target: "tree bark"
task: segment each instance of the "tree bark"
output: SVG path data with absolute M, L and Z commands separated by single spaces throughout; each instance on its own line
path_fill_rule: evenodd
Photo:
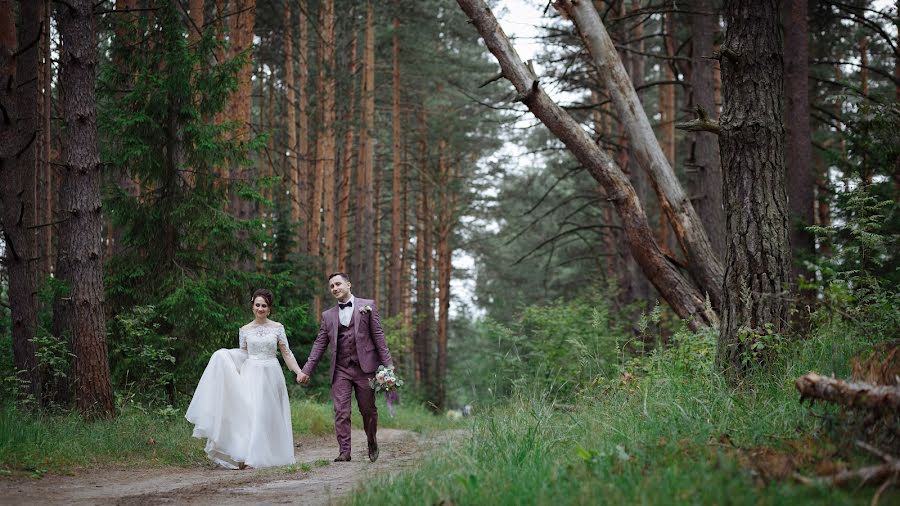
M 356 26 L 354 18 L 351 40 L 351 47 L 349 61 L 349 80 L 347 100 L 348 104 L 342 162 L 339 204 L 338 249 L 338 271 L 346 272 L 349 267 L 349 251 L 348 246 L 349 240 L 350 188 L 352 176 L 354 145 L 355 114 L 357 70 L 357 54 L 358 42 Z
M 438 323 L 435 386 L 435 403 L 442 412 L 446 406 L 446 383 L 450 293 L 450 284 L 452 268 L 452 237 L 455 220 L 455 211 L 457 196 L 452 189 L 455 176 L 455 167 L 447 162 L 446 141 L 442 139 L 439 144 L 439 165 L 438 169 L 441 185 L 438 230 Z
M 731 381 L 739 380 L 745 371 L 744 360 L 754 334 L 784 333 L 789 324 L 789 305 L 785 294 L 790 278 L 789 218 L 784 180 L 784 130 L 782 121 L 783 67 L 778 8 L 774 0 L 730 0 L 725 3 L 726 34 L 722 49 L 723 111 L 719 138 L 724 174 L 727 238 L 724 300 L 718 348 L 718 361 Z
M 430 184 L 425 172 L 428 166 L 428 147 L 427 134 L 428 130 L 427 117 L 424 103 L 419 103 L 419 125 L 420 133 L 418 143 L 419 186 L 416 195 L 416 232 L 415 274 L 416 286 L 415 315 L 416 323 L 413 338 L 413 350 L 416 380 L 428 394 L 432 393 L 431 382 L 430 350 L 431 322 L 433 315 L 430 260 L 431 256 L 430 225 L 429 217 L 431 212 L 429 202 Z
M 801 275 L 809 281 L 815 274 L 802 266 L 804 262 L 815 254 L 815 241 L 813 235 L 805 229 L 815 223 L 815 173 L 812 166 L 812 151 L 808 86 L 808 68 L 809 50 L 807 16 L 807 2 L 803 0 L 787 0 L 783 3 L 784 27 L 784 45 L 791 49 L 784 54 L 784 114 L 787 133 L 786 160 L 789 208 L 791 220 L 790 238 L 794 254 L 792 265 L 791 285 L 796 286 L 797 280 Z M 801 292 L 801 305 L 813 304 L 815 297 L 815 291 L 805 290 Z M 799 314 L 806 314 L 801 306 Z
M 335 169 L 336 155 L 335 122 L 335 31 L 334 0 L 323 0 L 320 4 L 323 21 L 321 25 L 322 43 L 320 50 L 320 63 L 324 80 L 324 89 L 320 98 L 323 111 L 322 129 L 318 138 L 321 148 L 317 150 L 317 158 L 322 164 L 323 190 L 323 234 L 322 247 L 325 272 L 334 272 L 337 264 L 335 246 L 335 215 L 336 197 L 335 193 L 336 178 Z
M 38 112 L 34 106 L 38 100 L 36 81 L 30 84 L 26 79 L 37 78 L 40 33 L 43 16 L 37 14 L 44 3 L 19 1 L 20 31 L 16 29 L 15 11 L 12 0 L 2 0 L 0 4 L 0 97 L 0 192 L 0 221 L 5 249 L 4 262 L 9 282 L 9 299 L 14 366 L 17 373 L 23 374 L 27 384 L 19 394 L 39 400 L 41 383 L 33 339 L 37 325 L 36 277 L 32 260 L 34 253 L 34 233 L 28 228 L 34 224 L 34 154 L 39 133 Z
M 309 201 L 311 209 L 308 227 L 308 252 L 311 258 L 318 258 L 322 251 L 323 234 L 322 232 L 323 208 L 326 204 L 323 196 L 326 187 L 330 184 L 326 174 L 329 158 L 333 164 L 333 155 L 329 153 L 326 144 L 330 133 L 332 147 L 334 143 L 333 130 L 326 126 L 330 95 L 331 116 L 333 124 L 334 104 L 333 89 L 328 82 L 327 56 L 329 52 L 333 61 L 334 24 L 333 19 L 333 2 L 326 0 L 319 3 L 319 15 L 317 47 L 317 55 L 318 59 L 316 84 L 317 94 L 317 115 L 319 119 L 316 134 L 316 153 L 313 172 L 311 176 Z M 329 17 L 331 21 L 329 30 L 328 21 Z M 331 38 L 329 43 L 329 32 Z
M 298 157 L 296 179 L 293 183 L 295 186 L 291 188 L 292 204 L 297 203 L 297 220 L 294 224 L 299 223 L 297 231 L 296 251 L 306 251 L 301 242 L 307 238 L 307 229 L 312 211 L 308 198 L 308 191 L 310 180 L 310 167 L 308 94 L 309 66 L 308 41 L 309 43 L 308 27 L 309 21 L 305 9 L 298 9 L 299 36 L 298 41 L 298 56 L 301 63 L 298 67 L 297 93 L 295 97 L 297 101 L 298 125 L 298 136 L 296 156 Z
M 50 0 L 43 0 L 44 6 L 44 25 L 42 39 L 43 76 L 42 85 L 43 92 L 42 107 L 42 188 L 41 192 L 42 198 L 40 206 L 43 210 L 39 223 L 43 225 L 40 229 L 40 243 L 39 252 L 41 259 L 41 271 L 45 277 L 53 272 L 53 265 L 54 251 L 53 247 L 54 227 L 49 224 L 55 220 L 55 171 L 51 163 L 53 150 L 52 146 L 51 123 L 53 107 L 52 78 L 53 74 L 50 27 Z
M 594 5 L 590 2 L 574 2 L 570 0 L 558 0 L 555 5 L 566 13 L 575 23 L 610 94 L 619 118 L 628 132 L 632 146 L 632 150 L 640 165 L 647 171 L 658 194 L 664 196 L 660 203 L 668 216 L 688 261 L 690 272 L 703 291 L 707 293 L 715 307 L 719 307 L 722 300 L 723 267 L 716 255 L 700 221 L 663 152 L 629 78 Z
M 59 13 L 59 32 L 62 41 L 60 87 L 66 90 L 63 96 L 63 114 L 65 122 L 65 190 L 61 197 L 61 208 L 66 215 L 60 231 L 60 252 L 67 257 L 68 276 L 62 279 L 72 288 L 68 303 L 71 309 L 71 333 L 73 345 L 77 408 L 87 417 L 112 417 L 114 412 L 105 334 L 104 299 L 101 256 L 102 248 L 101 226 L 100 171 L 96 123 L 96 41 L 95 20 L 92 0 L 72 0 L 68 6 L 61 7 Z
M 718 139 L 713 133 L 705 131 L 695 131 L 688 134 L 690 149 L 687 167 L 689 193 L 693 196 L 692 202 L 703 222 L 707 235 L 718 258 L 725 258 L 725 216 L 722 195 L 722 172 L 718 148 Z M 699 107 L 715 117 L 717 113 L 715 93 L 715 69 L 712 61 L 714 36 L 718 18 L 710 0 L 697 0 L 690 16 L 692 48 L 691 65 L 691 104 L 694 109 Z
M 252 97 L 252 72 L 253 68 L 252 53 L 256 13 L 256 0 L 235 0 L 235 10 L 230 19 L 230 54 L 233 59 L 246 51 L 249 57 L 237 71 L 237 90 L 234 94 L 232 100 L 233 105 L 231 118 L 236 124 L 236 137 L 241 143 L 249 140 L 250 132 Z M 250 204 L 233 192 L 230 200 L 231 208 L 231 214 L 243 220 L 250 219 Z M 232 161 L 230 171 L 232 180 L 237 181 L 245 178 L 249 175 L 236 161 Z
M 298 152 L 297 143 L 297 127 L 296 120 L 297 92 L 295 85 L 294 70 L 293 31 L 294 27 L 291 6 L 291 2 L 284 2 L 283 46 L 285 57 L 285 71 L 286 111 L 285 117 L 287 141 L 286 145 L 287 169 L 287 178 L 290 207 L 290 225 L 297 226 L 301 219 L 301 203 L 304 199 L 299 192 L 300 184 L 300 170 L 299 165 L 302 152 Z M 296 241 L 294 245 L 295 251 L 299 248 L 301 241 Z M 301 57 L 305 56 L 301 48 Z M 302 86 L 301 93 L 305 93 Z M 302 135 L 306 133 L 304 128 Z M 305 72 L 301 70 L 301 75 Z
M 356 244 L 354 251 L 354 277 L 358 291 L 363 296 L 378 296 L 374 292 L 374 272 L 375 238 L 374 232 L 375 222 L 374 197 L 374 124 L 375 102 L 375 39 L 374 6 L 372 0 L 366 0 L 366 26 L 364 47 L 363 86 L 361 94 L 362 110 L 360 137 L 361 148 L 357 190 L 357 200 L 358 204 L 355 230 Z
M 189 12 L 190 22 L 188 28 L 188 39 L 190 44 L 193 44 L 200 40 L 204 26 L 205 13 L 204 8 L 205 0 L 189 0 Z
M 849 382 L 813 373 L 809 373 L 796 380 L 795 385 L 801 396 L 801 403 L 804 399 L 821 400 L 853 408 L 860 408 L 874 411 L 891 412 L 897 413 L 900 409 L 900 386 L 894 385 L 874 385 L 862 382 Z
M 569 149 L 597 181 L 602 184 L 622 219 L 630 249 L 645 273 L 676 313 L 694 328 L 717 324 L 717 315 L 705 306 L 704 298 L 668 261 L 659 249 L 634 190 L 621 170 L 605 152 L 599 148 L 575 120 L 544 93 L 536 79 L 524 65 L 500 27 L 490 10 L 482 0 L 457 0 L 483 37 L 487 46 L 499 61 L 504 76 L 515 86 L 519 98 Z M 653 143 L 658 147 L 654 137 Z
M 391 197 L 391 249 L 388 315 L 393 316 L 400 314 L 401 310 L 402 291 L 401 278 L 403 267 L 403 244 L 400 237 L 401 217 L 401 199 L 403 170 L 402 161 L 401 138 L 400 92 L 401 88 L 400 79 L 400 48 L 399 35 L 400 21 L 396 16 L 393 20 L 392 49 L 392 140 L 393 162 Z

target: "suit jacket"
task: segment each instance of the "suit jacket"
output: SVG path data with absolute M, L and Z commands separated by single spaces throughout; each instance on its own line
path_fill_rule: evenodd
M 354 335 L 360 368 L 366 373 L 374 373 L 379 365 L 392 366 L 392 359 L 386 344 L 377 308 L 373 300 L 355 297 L 350 325 Z M 337 338 L 339 326 L 339 309 L 336 305 L 322 312 L 320 328 L 307 361 L 302 370 L 304 374 L 312 375 L 326 348 L 330 346 L 331 354 L 331 368 L 330 373 L 333 382 L 335 365 L 337 361 Z M 367 306 L 371 306 L 371 311 L 360 311 Z

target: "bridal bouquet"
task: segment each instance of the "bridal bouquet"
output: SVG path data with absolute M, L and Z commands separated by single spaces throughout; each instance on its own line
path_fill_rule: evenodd
M 369 379 L 370 386 L 377 392 L 391 392 L 396 390 L 403 385 L 403 380 L 397 377 L 392 368 L 387 368 L 383 365 L 380 365 L 377 370 L 374 378 Z
M 369 379 L 369 383 L 372 389 L 376 392 L 385 392 L 385 396 L 389 411 L 390 416 L 393 417 L 392 401 L 398 401 L 399 397 L 397 393 L 398 388 L 403 385 L 403 380 L 397 377 L 392 368 L 387 368 L 383 365 L 379 365 L 374 378 Z

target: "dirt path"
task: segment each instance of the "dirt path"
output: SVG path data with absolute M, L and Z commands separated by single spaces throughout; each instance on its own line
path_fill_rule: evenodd
M 191 504 L 196 505 L 295 504 L 314 505 L 331 504 L 350 493 L 357 484 L 376 475 L 401 471 L 410 467 L 430 449 L 447 444 L 454 436 L 448 432 L 425 437 L 405 430 L 381 429 L 379 433 L 380 458 L 376 463 L 370 463 L 367 458 L 364 433 L 353 430 L 354 449 L 351 462 L 333 463 L 337 445 L 332 437 L 303 441 L 296 451 L 297 467 L 306 464 L 312 469 L 287 471 L 283 468 L 237 471 L 211 467 L 202 469 L 169 468 L 83 471 L 74 476 L 48 476 L 38 480 L 20 479 L 0 481 L 0 504 L 109 504 L 126 505 Z

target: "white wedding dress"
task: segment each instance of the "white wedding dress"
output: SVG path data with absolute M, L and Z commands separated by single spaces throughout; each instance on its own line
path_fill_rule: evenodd
M 282 367 L 276 356 L 277 345 L 282 342 L 287 348 L 287 340 L 283 326 L 275 321 L 264 325 L 250 324 L 240 330 L 240 349 L 220 349 L 213 354 L 202 376 L 186 413 L 186 418 L 195 425 L 193 437 L 207 438 L 206 452 L 211 460 L 227 468 L 236 469 L 243 463 L 256 468 L 295 464 L 290 408 Z

